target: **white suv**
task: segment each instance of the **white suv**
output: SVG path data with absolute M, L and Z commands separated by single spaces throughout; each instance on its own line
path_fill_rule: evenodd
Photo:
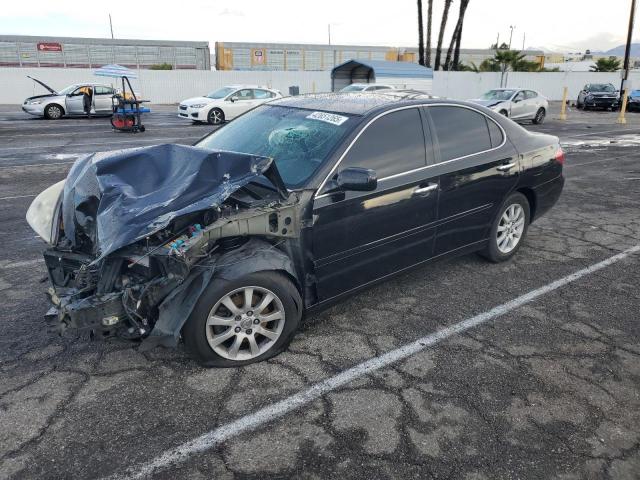
M 211 124 L 218 125 L 234 118 L 241 114 L 275 98 L 281 98 L 282 94 L 276 90 L 254 85 L 229 85 L 203 96 L 188 99 L 180 102 L 178 116 L 196 122 L 207 122 Z

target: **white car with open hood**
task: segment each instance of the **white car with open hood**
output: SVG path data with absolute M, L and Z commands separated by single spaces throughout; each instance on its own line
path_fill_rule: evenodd
M 218 125 L 230 120 L 262 104 L 283 96 L 280 91 L 256 85 L 232 85 L 223 87 L 204 96 L 192 98 L 180 102 L 178 116 L 196 122 L 207 122 L 211 124 Z

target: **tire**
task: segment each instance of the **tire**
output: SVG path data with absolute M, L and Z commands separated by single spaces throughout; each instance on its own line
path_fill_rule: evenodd
M 527 199 L 523 194 L 517 192 L 510 194 L 502 205 L 495 218 L 491 228 L 489 241 L 485 249 L 480 252 L 481 255 L 491 262 L 497 263 L 505 261 L 509 259 L 518 251 L 522 244 L 527 233 L 530 220 L 530 206 Z M 523 222 L 521 229 L 512 229 L 515 227 L 507 227 L 508 223 L 504 218 L 509 215 L 508 211 L 515 212 L 521 212 L 523 216 L 517 215 L 516 226 L 522 218 Z M 519 234 L 516 243 L 509 245 L 509 242 L 501 244 L 499 234 L 502 239 L 506 232 L 512 231 Z M 499 228 L 507 229 L 499 233 Z
M 542 124 L 544 121 L 546 113 L 545 109 L 541 107 L 538 110 L 532 121 L 534 125 L 535 124 Z
M 263 361 L 280 353 L 287 347 L 298 329 L 302 314 L 302 302 L 299 292 L 290 280 L 283 274 L 272 271 L 264 271 L 250 274 L 238 279 L 229 281 L 219 278 L 210 283 L 199 298 L 193 311 L 183 328 L 182 333 L 186 348 L 203 367 L 235 367 Z M 259 312 L 257 310 L 267 294 L 272 295 L 273 299 Z M 246 307 L 245 292 L 252 288 L 251 306 Z M 215 324 L 208 325 L 209 318 L 213 319 L 215 314 Z M 273 320 L 265 321 L 266 316 L 277 317 Z M 235 312 L 225 306 L 230 302 Z M 251 345 L 249 337 L 253 337 L 255 347 Z M 233 348 L 237 343 L 238 348 L 234 356 Z M 269 332 L 268 338 L 260 332 Z
M 212 125 L 219 125 L 225 122 L 225 117 L 224 113 L 221 109 L 217 108 L 214 108 L 208 113 L 207 118 L 207 122 Z
M 64 115 L 64 109 L 60 106 L 56 104 L 50 104 L 45 107 L 44 112 L 44 117 L 49 120 L 56 120 L 60 118 Z
M 503 109 L 504 110 L 500 110 L 500 114 L 506 117 L 510 117 L 509 116 L 507 111 Z

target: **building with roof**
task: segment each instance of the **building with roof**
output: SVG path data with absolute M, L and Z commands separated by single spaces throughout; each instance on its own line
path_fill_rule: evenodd
M 339 45 L 317 44 L 295 44 L 273 43 L 237 42 L 215 42 L 215 65 L 217 70 L 264 70 L 317 71 L 330 70 L 350 59 L 361 60 L 407 62 L 418 63 L 418 58 L 417 48 L 407 48 L 380 46 Z M 460 62 L 469 65 L 473 63 L 479 65 L 483 60 L 494 56 L 496 50 L 488 49 L 461 49 Z M 524 50 L 525 59 L 532 61 L 544 62 L 544 52 L 537 50 Z M 435 58 L 436 51 L 432 48 L 432 58 Z
M 398 88 L 420 90 L 428 92 L 432 92 L 433 70 L 411 62 L 400 62 L 377 60 L 349 60 L 331 70 L 332 91 L 338 91 L 352 83 L 380 83 L 394 86 Z
M 167 64 L 173 69 L 186 69 L 211 70 L 209 42 L 158 40 L 143 40 L 121 39 L 9 35 L 0 35 L 0 67 L 36 67 L 93 68 L 108 64 L 118 64 L 134 69 L 147 69 L 160 65 Z

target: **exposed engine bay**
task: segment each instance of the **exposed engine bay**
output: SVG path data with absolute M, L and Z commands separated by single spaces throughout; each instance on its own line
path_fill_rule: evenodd
M 47 314 L 48 323 L 62 333 L 69 328 L 85 330 L 104 336 L 116 335 L 132 339 L 152 337 L 158 344 L 175 345 L 182 327 L 202 291 L 215 275 L 236 274 L 232 270 L 262 263 L 272 269 L 285 271 L 295 278 L 297 274 L 287 243 L 299 238 L 301 229 L 300 196 L 305 193 L 288 192 L 272 159 L 230 152 L 216 152 L 180 145 L 161 145 L 85 156 L 74 164 L 62 188 L 58 185 L 59 198 L 54 202 L 55 193 L 45 198 L 46 191 L 31 206 L 27 218 L 34 229 L 48 240 L 53 245 L 44 252 L 50 283 L 48 294 L 53 306 Z M 50 228 L 37 224 L 39 219 L 50 219 Z

